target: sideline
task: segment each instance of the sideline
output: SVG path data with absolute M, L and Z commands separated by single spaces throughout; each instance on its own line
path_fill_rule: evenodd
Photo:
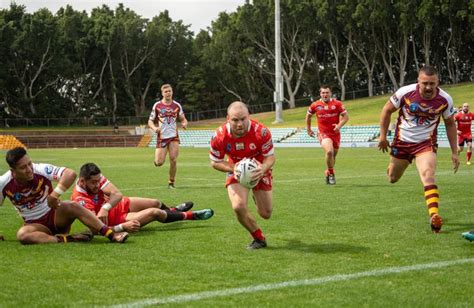
M 276 283 L 262 284 L 245 287 L 225 289 L 212 291 L 208 291 L 160 298 L 155 298 L 140 300 L 133 302 L 111 306 L 119 308 L 124 307 L 138 307 L 151 305 L 175 303 L 181 303 L 219 297 L 224 297 L 239 294 L 243 294 L 280 289 L 291 287 L 321 285 L 326 283 L 351 280 L 366 277 L 371 277 L 402 273 L 414 271 L 418 271 L 436 268 L 440 268 L 468 263 L 474 263 L 474 258 L 463 259 L 430 263 L 398 267 L 393 267 L 350 274 L 342 274 L 317 278 L 300 280 L 288 281 Z

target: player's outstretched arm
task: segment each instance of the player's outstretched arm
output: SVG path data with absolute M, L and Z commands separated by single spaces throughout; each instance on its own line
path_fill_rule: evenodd
M 307 113 L 306 116 L 306 122 L 307 132 L 310 137 L 314 137 L 314 132 L 312 131 L 311 124 L 311 119 L 312 115 Z
M 380 134 L 378 146 L 379 150 L 383 152 L 387 152 L 389 147 L 389 144 L 387 140 L 387 134 L 391 118 L 392 113 L 393 113 L 397 110 L 390 100 L 384 105 L 380 117 Z
M 75 180 L 77 175 L 76 174 L 72 169 L 66 168 L 65 168 L 60 178 L 59 178 L 57 186 L 55 187 L 53 191 L 47 198 L 48 206 L 54 209 L 57 209 L 60 205 L 60 201 L 59 199 L 62 194 L 73 184 Z
M 456 124 L 454 118 L 455 117 L 451 117 L 447 119 L 444 119 L 447 137 L 449 142 L 452 153 L 452 160 L 454 172 L 455 173 L 457 172 L 460 162 L 459 163 L 459 158 L 457 150 L 457 131 Z

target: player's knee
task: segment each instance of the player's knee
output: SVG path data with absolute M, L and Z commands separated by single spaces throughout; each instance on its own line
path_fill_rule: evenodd
M 152 216 L 154 220 L 158 220 L 158 221 L 162 222 L 166 220 L 166 212 L 157 208 L 151 208 L 149 209 L 148 210 L 150 215 Z
M 394 183 L 399 182 L 397 181 L 401 178 L 399 176 L 395 176 L 392 174 L 387 174 L 387 176 L 389 183 L 393 184 Z
M 248 209 L 247 208 L 247 204 L 243 202 L 237 202 L 232 204 L 232 208 L 236 215 L 243 215 L 247 214 Z
M 332 150 L 328 150 L 326 153 L 326 156 L 331 157 L 333 157 L 335 154 L 336 153 Z
M 259 213 L 260 217 L 264 219 L 270 219 L 272 214 L 272 211 L 270 210 L 260 210 Z
M 20 229 L 17 233 L 16 236 L 18 241 L 23 245 L 31 244 L 32 242 L 30 238 L 30 234 L 29 233 L 24 231 Z
M 156 167 L 160 167 L 163 166 L 164 162 L 165 161 L 155 161 L 154 163 Z

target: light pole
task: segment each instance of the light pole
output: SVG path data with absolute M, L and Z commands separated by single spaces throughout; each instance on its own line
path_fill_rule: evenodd
M 280 25 L 280 0 L 275 0 L 275 89 L 274 93 L 275 111 L 275 119 L 274 123 L 279 123 L 283 122 L 282 111 L 282 102 L 284 97 L 283 88 L 283 82 L 281 70 L 281 42 L 280 38 L 281 34 Z

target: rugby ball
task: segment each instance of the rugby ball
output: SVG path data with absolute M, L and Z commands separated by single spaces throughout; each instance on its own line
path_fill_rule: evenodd
M 253 159 L 246 158 L 238 162 L 236 170 L 237 172 L 236 177 L 240 184 L 248 188 L 253 188 L 257 185 L 258 181 L 259 180 L 251 180 L 251 177 L 254 171 L 258 166 L 257 162 Z

